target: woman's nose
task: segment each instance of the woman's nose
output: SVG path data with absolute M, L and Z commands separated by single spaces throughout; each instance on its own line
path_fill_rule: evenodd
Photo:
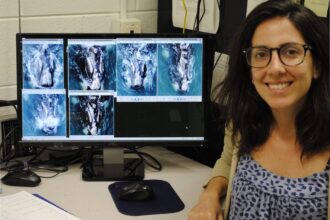
M 279 54 L 277 50 L 273 50 L 272 53 L 271 59 L 267 69 L 269 73 L 274 74 L 280 73 L 284 73 L 285 71 L 285 66 L 282 62 L 280 58 Z

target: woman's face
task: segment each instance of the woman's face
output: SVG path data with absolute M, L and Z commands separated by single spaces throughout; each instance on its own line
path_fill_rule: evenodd
M 273 50 L 270 62 L 266 67 L 258 68 L 251 67 L 252 79 L 254 86 L 259 94 L 270 107 L 273 110 L 290 109 L 296 112 L 300 109 L 310 88 L 312 79 L 318 77 L 318 73 L 313 63 L 313 62 L 310 50 L 307 50 L 305 58 L 303 62 L 295 66 L 286 66 L 281 61 L 276 50 Z M 306 44 L 301 34 L 287 18 L 283 17 L 275 17 L 261 23 L 256 29 L 252 38 L 252 47 L 259 46 L 264 46 L 270 48 L 278 48 L 287 43 L 293 43 Z

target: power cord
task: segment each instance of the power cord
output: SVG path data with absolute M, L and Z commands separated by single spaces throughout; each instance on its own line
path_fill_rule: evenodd
M 213 67 L 212 72 L 214 71 L 222 55 L 222 54 L 221 52 L 217 58 L 216 62 L 215 62 Z
M 69 165 L 74 164 L 74 163 L 83 161 L 84 153 L 85 148 L 83 147 L 79 147 L 78 149 L 74 150 L 70 150 L 70 152 L 75 152 L 73 153 L 75 154 L 59 159 L 50 159 L 45 161 L 37 160 L 37 159 L 45 150 L 52 151 L 65 152 L 69 152 L 68 150 L 60 150 L 48 149 L 47 147 L 43 147 L 34 157 L 29 160 L 30 166 L 32 170 L 36 170 L 40 172 L 46 171 L 54 172 L 57 174 L 50 176 L 41 176 L 39 177 L 46 178 L 51 178 L 56 176 L 60 173 L 65 172 L 69 169 Z
M 185 13 L 184 16 L 183 32 L 183 35 L 185 33 L 187 20 L 187 13 L 188 13 L 186 4 L 186 0 L 182 0 L 183 5 Z
M 81 168 L 83 169 L 83 180 L 104 180 L 111 179 L 111 176 L 104 175 L 105 173 L 103 161 L 102 147 L 91 147 L 88 152 L 86 156 L 82 162 Z M 142 155 L 137 158 L 124 158 L 123 169 L 123 176 L 117 178 L 122 178 L 128 180 L 139 180 L 143 179 L 144 175 L 144 164 L 145 160 Z M 132 153 L 136 153 L 135 148 L 123 147 L 124 152 L 122 153 L 127 154 Z
M 202 0 L 198 0 L 197 5 L 197 10 L 194 23 L 193 30 L 199 32 L 199 29 L 200 23 L 202 20 L 204 16 L 206 11 L 205 4 L 205 0 L 203 0 L 203 10 L 201 17 L 200 16 L 200 8 L 202 1 Z
M 0 100 L 0 107 L 12 106 L 16 106 L 17 104 L 17 100 Z
M 55 174 L 48 176 L 37 174 L 41 178 L 52 178 L 56 176 L 61 173 L 68 171 L 70 165 L 74 163 L 82 161 L 82 157 L 85 157 L 83 152 L 85 148 L 81 147 L 76 150 L 72 150 L 74 154 L 64 159 L 57 161 L 53 159 L 45 160 L 39 160 L 38 158 L 47 150 L 53 151 L 49 147 L 43 146 L 33 157 L 27 160 L 7 160 L 1 170 L 7 170 L 8 172 L 15 171 L 24 170 L 28 169 L 32 171 L 38 171 L 38 173 L 43 172 L 54 172 Z M 66 149 L 65 152 L 69 152 Z M 62 150 L 56 150 L 61 151 Z
M 162 166 L 161 164 L 156 158 L 149 154 L 145 152 L 138 151 L 138 149 L 141 147 L 130 147 L 132 148 L 128 148 L 127 147 L 128 151 L 124 153 L 132 154 L 136 154 L 141 160 L 143 162 L 147 165 L 153 169 L 157 171 L 161 171 L 162 170 Z

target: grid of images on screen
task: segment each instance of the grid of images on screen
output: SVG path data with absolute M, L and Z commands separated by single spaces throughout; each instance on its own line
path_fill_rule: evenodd
M 163 38 L 153 38 L 139 39 L 133 38 L 111 39 L 66 39 L 62 38 L 42 39 L 25 38 L 22 45 L 23 82 L 22 101 L 23 139 L 41 140 L 68 139 L 85 140 L 83 139 L 109 140 L 116 139 L 114 128 L 114 105 L 118 102 L 175 102 L 202 101 L 202 39 L 180 38 L 167 39 Z M 67 40 L 67 49 L 64 49 L 64 40 Z M 67 62 L 67 71 L 64 70 L 64 62 Z M 63 60 L 65 51 L 67 55 L 67 60 Z M 64 78 L 68 79 L 66 84 Z

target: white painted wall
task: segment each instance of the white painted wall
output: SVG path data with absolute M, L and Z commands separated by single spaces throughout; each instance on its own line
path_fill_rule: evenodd
M 73 33 L 104 33 L 111 32 L 111 18 L 119 18 L 120 8 L 120 0 L 19 0 L 0 0 L 0 100 L 7 99 L 16 99 L 16 35 L 19 31 L 19 20 L 21 20 L 21 32 L 30 33 L 66 33 L 64 32 Z M 142 33 L 155 33 L 157 30 L 157 0 L 127 0 L 127 17 L 132 18 L 137 18 L 141 20 L 141 29 Z M 0 110 L 0 116 L 15 113 L 13 108 L 2 107 Z

